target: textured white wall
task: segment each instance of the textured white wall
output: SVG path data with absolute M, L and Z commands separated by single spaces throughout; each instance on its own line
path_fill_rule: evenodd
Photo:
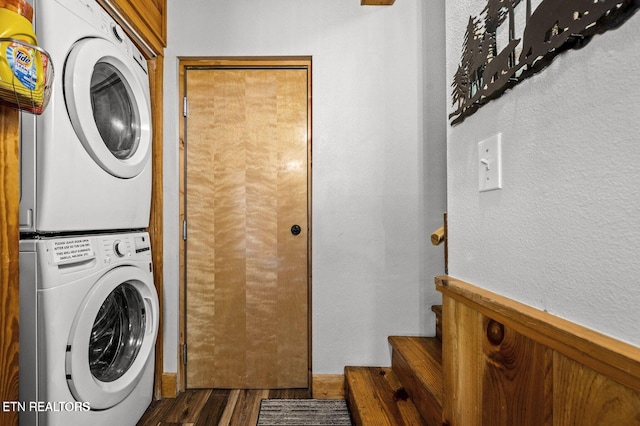
M 165 64 L 165 330 L 165 371 L 176 371 L 178 270 L 178 179 L 177 146 L 178 137 L 177 57 L 194 56 L 312 55 L 313 61 L 313 182 L 312 321 L 313 373 L 341 373 L 345 365 L 388 365 L 390 361 L 386 337 L 392 334 L 433 334 L 435 324 L 429 307 L 440 300 L 433 286 L 433 276 L 442 273 L 442 249 L 429 246 L 429 233 L 440 225 L 445 204 L 444 39 L 444 5 L 438 6 L 435 14 L 426 13 L 421 0 L 401 0 L 391 7 L 361 7 L 358 0 L 284 0 L 258 1 L 244 0 L 188 1 L 168 0 L 168 41 Z M 437 41 L 438 61 L 429 61 L 424 53 L 427 35 L 433 28 L 440 29 L 429 42 Z M 441 78 L 440 84 L 434 84 L 433 98 L 424 95 L 428 78 Z M 436 110 L 440 118 L 424 119 L 426 112 Z M 426 172 L 424 164 L 434 162 L 438 165 Z M 428 30 L 425 21 L 434 21 Z
M 640 14 L 636 14 L 620 28 L 595 37 L 585 48 L 562 53 L 548 69 L 508 91 L 500 98 L 487 104 L 461 124 L 448 128 L 449 274 L 633 344 L 640 345 L 640 287 L 637 282 L 640 275 L 640 89 L 636 82 L 640 65 Z M 450 84 L 460 58 L 462 41 L 470 15 L 478 15 L 487 2 L 480 0 L 459 0 L 447 3 L 447 77 Z M 478 193 L 477 142 L 497 133 L 503 134 L 503 190 Z

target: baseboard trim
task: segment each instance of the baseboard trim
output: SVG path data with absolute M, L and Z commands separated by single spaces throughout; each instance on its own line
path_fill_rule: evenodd
M 345 399 L 345 393 L 344 388 L 345 378 L 344 374 L 318 374 L 312 376 L 312 397 L 318 399 Z
M 161 392 L 162 398 L 175 398 L 177 395 L 177 373 L 163 373 L 161 380 Z

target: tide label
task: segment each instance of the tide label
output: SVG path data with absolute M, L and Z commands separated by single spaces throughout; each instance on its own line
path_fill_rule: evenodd
M 33 91 L 36 87 L 37 77 L 38 77 L 37 72 L 34 49 L 29 48 L 12 42 L 6 49 L 6 55 L 9 65 L 18 81 L 26 88 Z

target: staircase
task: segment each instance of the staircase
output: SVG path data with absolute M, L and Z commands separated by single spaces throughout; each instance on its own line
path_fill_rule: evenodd
M 345 394 L 355 426 L 417 426 L 421 425 L 434 426 L 442 426 L 443 386 L 442 349 L 442 313 L 441 306 L 433 306 L 432 309 L 436 315 L 436 337 L 408 337 L 392 336 L 388 338 L 392 351 L 392 368 L 374 367 L 345 367 Z

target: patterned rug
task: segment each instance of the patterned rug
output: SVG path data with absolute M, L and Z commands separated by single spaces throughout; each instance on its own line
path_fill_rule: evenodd
M 352 426 L 349 412 L 345 400 L 292 399 L 262 399 L 260 409 L 257 426 L 305 426 L 310 425 Z

